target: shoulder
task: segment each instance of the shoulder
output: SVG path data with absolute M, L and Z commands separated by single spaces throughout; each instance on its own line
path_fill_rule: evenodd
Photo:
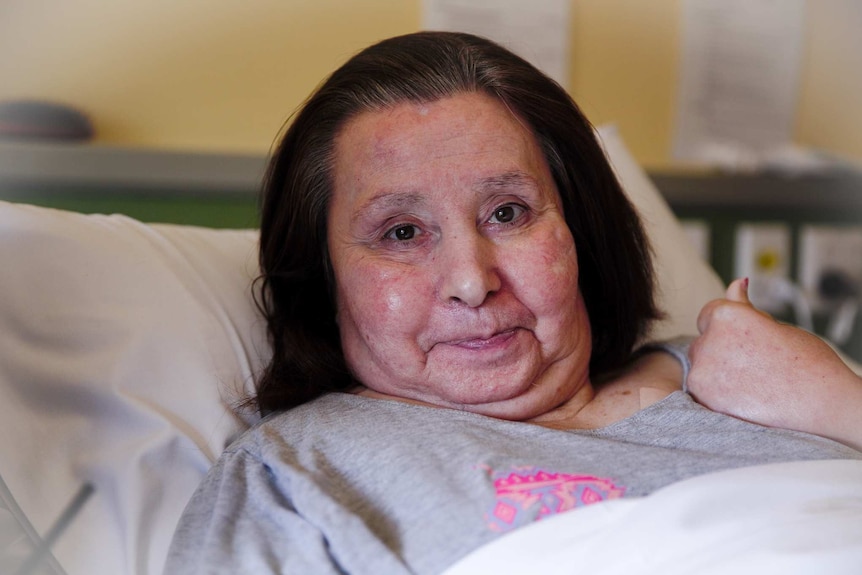
M 460 411 L 421 406 L 395 401 L 371 398 L 343 392 L 332 392 L 295 408 L 271 414 L 243 434 L 225 450 L 225 456 L 257 457 L 266 462 L 274 458 L 283 460 L 291 454 L 303 450 L 323 451 L 338 446 L 355 446 L 361 444 L 372 444 L 378 441 L 392 442 L 393 435 L 406 436 L 424 433 L 454 424 L 453 420 L 464 417 Z
M 684 361 L 685 352 L 676 347 L 665 347 L 663 343 L 643 348 L 637 352 L 632 360 L 620 370 L 606 375 L 596 383 L 596 397 L 593 401 L 602 406 L 602 412 L 611 415 L 609 422 L 621 420 L 662 400 L 672 393 L 682 390 L 687 365 Z

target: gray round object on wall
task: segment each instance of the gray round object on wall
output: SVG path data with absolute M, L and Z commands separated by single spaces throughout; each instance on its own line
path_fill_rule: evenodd
M 46 102 L 26 100 L 0 102 L 0 139 L 55 140 L 66 140 L 83 141 L 91 139 L 94 134 L 94 129 L 88 117 L 83 113 L 67 105 Z

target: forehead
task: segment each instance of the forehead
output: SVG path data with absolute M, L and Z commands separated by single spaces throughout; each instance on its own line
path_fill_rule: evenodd
M 508 173 L 524 173 L 538 180 L 550 179 L 545 159 L 532 133 L 526 125 L 499 101 L 480 93 L 466 93 L 427 103 L 402 103 L 383 110 L 363 112 L 350 120 L 336 138 L 334 174 L 336 195 L 389 191 L 393 188 L 407 192 L 406 186 L 481 179 Z

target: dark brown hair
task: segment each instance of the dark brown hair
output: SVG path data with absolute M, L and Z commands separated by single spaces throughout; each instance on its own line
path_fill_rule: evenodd
M 341 390 L 354 384 L 343 356 L 335 314 L 333 277 L 327 246 L 327 208 L 332 189 L 332 172 L 335 137 L 348 121 L 362 112 L 378 110 L 406 102 L 429 102 L 462 93 L 481 92 L 501 101 L 532 129 L 547 160 L 563 203 L 565 219 L 575 239 L 579 268 L 579 286 L 588 310 L 593 340 L 590 370 L 594 376 L 618 367 L 629 358 L 635 343 L 659 313 L 654 302 L 654 280 L 649 246 L 637 214 L 623 192 L 596 139 L 592 127 L 563 88 L 526 61 L 487 39 L 461 33 L 421 32 L 388 39 L 363 50 L 334 72 L 309 98 L 294 117 L 272 159 L 265 182 L 261 206 L 260 265 L 262 270 L 256 299 L 265 316 L 273 351 L 272 361 L 257 382 L 257 407 L 263 413 L 294 407 L 328 391 Z

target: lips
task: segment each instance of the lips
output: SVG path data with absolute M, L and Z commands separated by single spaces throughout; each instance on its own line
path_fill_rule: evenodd
M 516 340 L 520 340 L 524 332 L 534 332 L 536 325 L 536 319 L 520 302 L 509 302 L 504 298 L 510 294 L 504 291 L 495 296 L 494 305 L 484 305 L 474 311 L 455 307 L 433 315 L 424 330 L 418 337 L 419 347 L 426 353 L 430 353 L 432 349 L 439 346 L 451 349 L 459 349 L 465 351 L 494 349 Z
M 475 337 L 469 337 L 453 340 L 445 343 L 449 345 L 467 349 L 471 349 L 480 350 L 504 344 L 514 336 L 517 328 L 513 328 L 497 332 L 488 337 L 479 336 Z

